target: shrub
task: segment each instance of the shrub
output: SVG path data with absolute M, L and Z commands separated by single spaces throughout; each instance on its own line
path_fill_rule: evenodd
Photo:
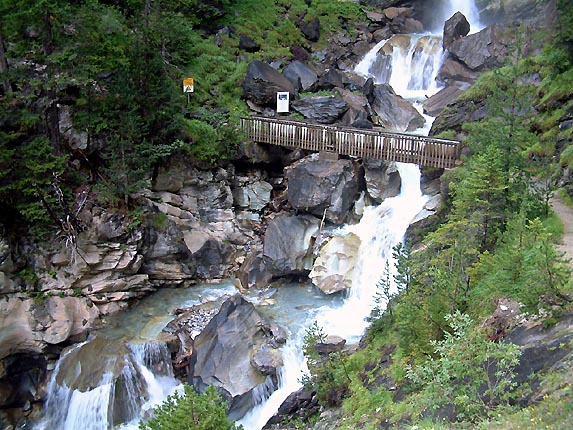
M 513 370 L 519 362 L 520 348 L 516 345 L 508 343 L 494 342 L 488 339 L 483 331 L 466 315 L 457 311 L 453 314 L 448 314 L 445 318 L 451 328 L 451 332 L 446 332 L 443 340 L 432 341 L 435 355 L 419 365 L 407 367 L 407 377 L 422 388 L 418 398 L 420 407 L 434 410 L 447 406 L 453 406 L 458 420 L 473 420 L 485 414 L 486 416 L 498 406 L 507 404 L 515 395 L 513 390 L 516 385 Z
M 214 386 L 208 387 L 204 394 L 199 394 L 190 386 L 185 383 L 183 396 L 178 393 L 168 396 L 167 400 L 153 410 L 154 417 L 146 422 L 140 421 L 139 426 L 139 430 L 240 430 L 243 426 L 237 426 L 230 422 L 226 414 L 226 405 Z

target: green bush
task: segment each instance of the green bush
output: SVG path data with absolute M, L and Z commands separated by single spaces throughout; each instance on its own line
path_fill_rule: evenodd
M 433 342 L 435 356 L 429 358 L 422 364 L 408 367 L 407 377 L 420 386 L 421 390 L 416 400 L 420 408 L 433 410 L 450 405 L 454 407 L 458 420 L 473 420 L 487 416 L 499 406 L 508 404 L 515 396 L 514 390 L 515 386 L 513 369 L 517 366 L 521 352 L 518 346 L 510 343 L 496 342 L 489 340 L 481 329 L 466 315 L 457 311 L 453 314 L 448 314 L 445 318 L 451 328 L 451 332 L 446 332 L 443 340 Z
M 214 386 L 208 387 L 204 394 L 199 394 L 190 386 L 185 383 L 183 396 L 177 393 L 169 396 L 163 404 L 155 408 L 153 412 L 153 418 L 146 422 L 140 421 L 139 426 L 139 430 L 240 430 L 243 426 L 237 426 L 230 422 L 226 414 L 226 405 Z

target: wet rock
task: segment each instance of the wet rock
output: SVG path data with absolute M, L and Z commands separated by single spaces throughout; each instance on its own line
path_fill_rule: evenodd
M 449 49 L 452 43 L 456 40 L 466 36 L 470 30 L 470 25 L 465 16 L 461 12 L 457 12 L 444 23 L 443 37 L 443 46 L 444 50 Z
M 313 284 L 326 294 L 330 294 L 352 288 L 353 284 L 353 274 L 358 261 L 357 257 L 360 244 L 360 238 L 352 233 L 344 236 L 334 236 L 322 248 L 309 275 Z
M 272 270 L 267 264 L 267 259 L 264 258 L 262 251 L 260 252 L 250 252 L 241 266 L 237 273 L 237 277 L 239 280 L 242 287 L 246 289 L 255 288 L 262 288 L 268 286 L 273 276 Z
M 319 228 L 319 219 L 308 215 L 304 216 L 297 216 L 281 215 L 271 220 L 264 235 L 263 257 L 267 266 L 274 276 L 284 276 L 294 274 L 300 274 L 310 270 L 312 266 L 312 245 Z
M 291 100 L 297 95 L 296 89 L 288 79 L 266 63 L 257 60 L 249 64 L 246 76 L 242 84 L 243 92 L 243 98 L 250 100 L 259 105 L 264 106 L 276 106 L 276 92 L 289 92 Z
M 293 208 L 306 211 L 320 218 L 324 217 L 335 224 L 340 225 L 347 219 L 349 212 L 358 194 L 358 176 L 354 165 L 351 160 L 321 161 L 315 155 L 304 159 L 288 167 L 285 173 L 288 181 L 288 199 Z
M 411 103 L 395 93 L 391 86 L 387 84 L 374 84 L 370 78 L 364 86 L 364 91 L 372 108 L 378 117 L 378 123 L 385 128 L 401 131 L 411 131 L 420 128 L 425 124 L 425 120 L 413 106 Z
M 514 35 L 516 30 L 506 26 L 492 25 L 479 32 L 454 40 L 449 47 L 449 54 L 454 58 L 469 68 L 474 71 L 482 71 L 503 66 L 512 45 Z
M 292 109 L 303 115 L 305 119 L 321 124 L 332 124 L 344 114 L 348 108 L 347 104 L 341 98 L 334 96 L 305 96 L 292 103 Z
M 365 159 L 363 165 L 367 191 L 371 198 L 378 203 L 389 197 L 394 197 L 399 194 L 401 186 L 401 178 L 395 162 L 390 162 L 382 160 L 370 159 Z
M 260 349 L 257 350 L 253 356 L 251 362 L 252 366 L 256 368 L 258 371 L 264 375 L 274 375 L 277 368 L 283 366 L 283 360 L 281 355 L 279 351 L 275 348 L 268 344 L 263 344 Z
M 465 89 L 471 84 L 474 83 L 479 75 L 477 72 L 471 70 L 463 64 L 451 58 L 447 58 L 442 65 L 438 74 L 437 79 L 450 85 Z
M 463 91 L 455 86 L 447 86 L 434 95 L 428 98 L 422 103 L 425 114 L 435 117 L 450 103 L 452 103 Z
M 202 391 L 209 385 L 214 385 L 220 388 L 229 405 L 229 417 L 233 420 L 243 416 L 253 405 L 252 391 L 266 383 L 267 377 L 252 365 L 252 358 L 266 343 L 268 349 L 271 338 L 265 328 L 265 323 L 252 304 L 238 295 L 225 301 L 218 312 L 200 334 L 195 338 L 193 353 L 190 362 L 190 380 L 196 388 Z M 269 367 L 267 370 L 272 373 Z

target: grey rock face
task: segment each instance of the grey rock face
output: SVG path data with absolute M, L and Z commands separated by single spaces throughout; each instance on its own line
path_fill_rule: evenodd
M 461 12 L 456 12 L 453 16 L 446 21 L 444 25 L 443 38 L 443 49 L 449 49 L 452 43 L 456 40 L 467 35 L 470 30 L 470 25 L 465 16 Z
M 473 71 L 481 71 L 503 66 L 509 51 L 510 39 L 514 33 L 509 28 L 496 25 L 492 25 L 477 33 L 473 34 L 454 40 L 449 47 L 449 52 L 451 56 L 459 61 Z
M 261 61 L 254 61 L 249 64 L 246 76 L 242 85 L 244 98 L 262 106 L 272 106 L 276 105 L 276 92 L 283 91 L 289 92 L 292 100 L 296 96 L 297 92 L 295 88 L 289 80 L 269 65 Z
M 334 96 L 313 96 L 309 97 L 303 97 L 293 103 L 292 108 L 304 116 L 308 120 L 322 124 L 332 124 L 338 119 L 347 111 L 348 107 L 345 101 L 338 97 Z
M 318 75 L 306 65 L 300 61 L 293 61 L 284 68 L 282 73 L 292 84 L 297 91 L 304 92 L 310 92 L 315 90 L 318 83 Z
M 387 84 L 375 84 L 371 80 L 365 84 L 364 91 L 372 108 L 378 117 L 380 125 L 386 128 L 401 131 L 411 131 L 424 126 L 425 120 L 413 106 L 403 98 L 395 93 L 391 86 Z
M 257 387 L 266 383 L 268 374 L 275 374 L 276 368 L 272 370 L 272 365 L 281 363 L 279 358 L 269 352 L 272 347 L 272 334 L 266 329 L 267 325 L 251 303 L 237 295 L 224 302 L 219 311 L 200 334 L 195 338 L 190 370 L 190 380 L 198 390 L 203 390 L 209 385 L 214 385 L 220 387 L 228 401 L 230 419 L 236 419 L 244 415 L 249 408 L 253 406 L 252 391 Z M 265 371 L 266 375 L 253 365 L 252 357 L 257 357 L 256 361 Z
M 339 160 L 335 162 L 318 160 L 314 156 L 295 163 L 286 170 L 286 176 L 288 180 L 288 198 L 293 208 L 306 211 L 320 218 L 324 217 L 338 226 L 345 221 L 358 193 L 358 177 L 356 173 L 354 164 L 349 160 Z
M 382 160 L 366 159 L 364 165 L 366 185 L 368 193 L 376 202 L 381 203 L 385 198 L 397 196 L 399 194 L 401 186 L 401 178 L 395 163 Z
M 265 233 L 263 251 L 263 256 L 266 265 L 273 275 L 278 276 L 284 276 L 292 274 L 300 274 L 312 268 L 312 246 L 314 238 L 318 232 L 320 221 L 316 218 L 308 215 L 304 216 L 294 216 L 282 215 L 273 219 L 269 224 Z

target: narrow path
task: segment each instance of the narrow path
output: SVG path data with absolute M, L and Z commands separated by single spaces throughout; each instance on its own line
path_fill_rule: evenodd
M 565 257 L 569 259 L 571 267 L 573 268 L 573 208 L 567 205 L 557 197 L 553 197 L 550 202 L 553 210 L 560 219 L 564 226 L 562 239 L 560 244 L 557 245 L 557 249 L 561 252 L 565 253 Z

